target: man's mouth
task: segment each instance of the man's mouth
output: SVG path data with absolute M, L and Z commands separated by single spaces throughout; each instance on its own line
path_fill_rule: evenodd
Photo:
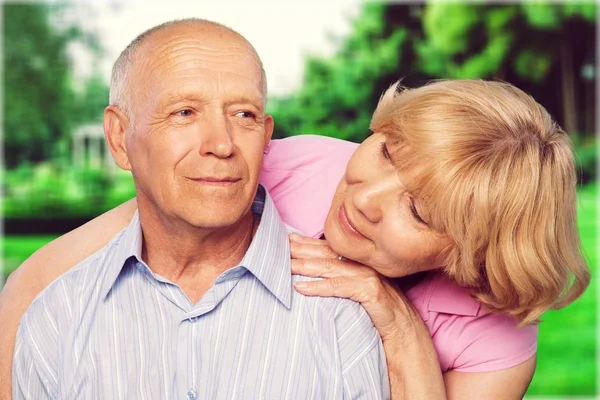
M 209 186 L 221 186 L 225 187 L 230 186 L 241 180 L 240 178 L 230 177 L 214 177 L 208 176 L 210 177 L 206 177 L 188 178 L 195 182 Z

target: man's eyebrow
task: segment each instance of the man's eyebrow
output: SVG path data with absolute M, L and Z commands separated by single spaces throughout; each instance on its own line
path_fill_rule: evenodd
M 227 101 L 225 102 L 225 106 L 229 106 L 237 104 L 248 104 L 252 105 L 262 111 L 264 108 L 264 102 L 262 98 L 263 97 L 245 96 L 241 96 L 241 97 Z

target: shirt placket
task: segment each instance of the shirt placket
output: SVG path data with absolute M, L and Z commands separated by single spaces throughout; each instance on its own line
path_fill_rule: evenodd
M 214 371 L 206 370 L 210 367 L 201 363 L 203 352 L 212 350 L 205 345 L 212 342 L 209 338 L 201 337 L 204 333 L 210 335 L 211 330 L 204 326 L 207 317 L 234 288 L 238 282 L 247 271 L 244 267 L 237 267 L 223 273 L 216 281 L 214 286 L 205 293 L 197 304 L 193 306 L 191 311 L 183 314 L 178 327 L 177 346 L 177 358 L 175 362 L 175 370 L 177 393 L 176 399 L 193 400 L 209 397 L 211 393 L 205 393 L 208 388 L 199 387 L 200 375 L 214 375 Z
M 176 349 L 177 353 L 177 357 L 175 361 L 174 370 L 178 395 L 173 398 L 185 400 L 195 400 L 199 398 L 200 389 L 198 386 L 198 376 L 205 371 L 200 370 L 205 366 L 199 364 L 204 350 L 201 345 L 201 341 L 199 336 L 201 316 L 185 317 L 179 323 Z

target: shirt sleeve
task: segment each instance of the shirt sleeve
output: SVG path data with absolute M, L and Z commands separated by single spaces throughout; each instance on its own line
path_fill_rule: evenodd
M 343 399 L 390 399 L 390 390 L 388 373 L 384 350 L 381 340 L 368 315 L 360 305 L 352 302 L 336 317 L 336 328 L 342 366 L 342 373 L 344 392 Z
M 536 353 L 537 343 L 538 325 L 532 325 L 519 328 L 516 321 L 511 317 L 493 314 L 488 314 L 474 318 L 459 318 L 454 322 L 452 342 L 454 342 L 454 359 L 450 369 L 460 372 L 489 372 L 511 368 L 522 363 L 530 358 Z
M 57 399 L 57 386 L 55 377 L 50 378 L 42 372 L 44 370 L 39 365 L 40 360 L 35 355 L 35 345 L 33 345 L 23 332 L 22 325 L 17 335 L 13 361 L 12 384 L 12 396 L 13 400 L 26 399 Z

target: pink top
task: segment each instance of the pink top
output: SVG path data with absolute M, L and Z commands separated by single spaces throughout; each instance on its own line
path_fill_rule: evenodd
M 524 362 L 536 353 L 538 326 L 517 327 L 515 320 L 509 317 L 491 314 L 482 309 L 480 304 L 469 295 L 467 290 L 450 281 L 442 273 L 431 273 L 422 281 L 407 291 L 406 295 L 413 303 L 423 318 L 433 339 L 442 371 L 454 370 L 461 372 L 482 372 L 506 369 Z M 323 233 L 323 226 L 336 188 L 345 171 L 346 165 L 358 144 L 322 136 L 305 135 L 272 141 L 265 154 L 264 165 L 260 181 L 269 191 L 283 220 L 289 225 L 312 237 L 320 237 Z

